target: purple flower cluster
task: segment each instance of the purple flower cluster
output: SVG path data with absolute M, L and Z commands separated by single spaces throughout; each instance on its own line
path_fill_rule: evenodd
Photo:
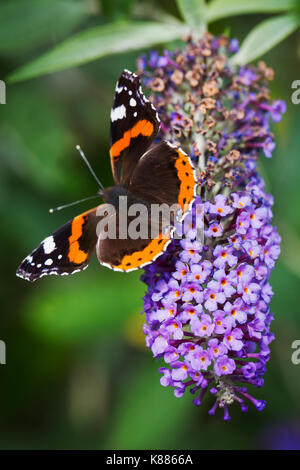
M 208 414 L 214 414 L 218 406 L 224 409 L 224 420 L 230 419 L 228 406 L 236 401 L 244 412 L 248 409 L 244 399 L 250 400 L 259 411 L 265 407 L 265 401 L 256 399 L 249 394 L 247 385 L 261 387 L 270 352 L 269 345 L 275 336 L 269 331 L 272 318 L 269 307 L 273 292 L 268 280 L 280 252 L 280 237 L 271 223 L 273 198 L 264 191 L 264 183 L 257 171 L 257 160 L 261 150 L 269 158 L 275 145 L 269 125 L 270 119 L 278 123 L 286 105 L 281 101 L 270 102 L 266 80 L 273 79 L 273 72 L 261 62 L 258 68 L 244 67 L 234 70 L 227 60 L 229 55 L 238 50 L 237 41 L 211 37 L 208 33 L 196 43 L 189 39 L 185 51 L 165 52 L 163 56 L 152 53 L 149 60 L 142 56 L 138 69 L 153 92 L 151 99 L 157 108 L 162 121 L 161 136 L 184 148 L 192 157 L 199 176 L 198 194 L 191 211 L 182 222 L 176 222 L 176 235 L 166 251 L 157 261 L 146 268 L 142 278 L 148 287 L 144 302 L 146 344 L 152 351 L 154 357 L 163 359 L 166 365 L 160 368 L 162 386 L 173 386 L 175 396 L 181 397 L 187 388 L 195 396 L 194 405 L 201 405 L 204 394 L 208 391 L 214 398 L 214 404 Z
M 149 286 L 144 301 L 146 343 L 156 357 L 162 357 L 169 367 L 160 367 L 162 386 L 173 386 L 176 397 L 181 397 L 187 388 L 196 396 L 194 403 L 199 406 L 204 394 L 208 389 L 216 398 L 216 403 L 209 413 L 214 413 L 217 406 L 224 407 L 225 419 L 229 419 L 228 404 L 238 400 L 243 411 L 247 409 L 243 398 L 248 398 L 261 410 L 265 402 L 256 400 L 246 393 L 245 383 L 261 386 L 266 363 L 269 358 L 269 343 L 274 339 L 268 328 L 272 319 L 268 305 L 273 294 L 268 278 L 280 251 L 279 245 L 280 237 L 270 224 L 272 199 L 264 193 L 262 180 L 257 176 L 251 179 L 245 190 L 233 193 L 228 197 L 217 195 L 212 202 L 203 202 L 199 196 L 196 200 L 192 212 L 181 224 L 177 224 L 177 232 L 184 233 L 184 238 L 173 242 L 172 250 L 147 268 L 142 280 Z M 211 235 L 211 225 L 220 229 L 218 235 Z

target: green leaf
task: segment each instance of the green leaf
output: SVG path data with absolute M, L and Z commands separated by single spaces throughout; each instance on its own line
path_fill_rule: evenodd
M 30 286 L 32 291 L 25 308 L 25 313 L 24 317 L 29 328 L 42 338 L 48 341 L 66 344 L 72 344 L 99 339 L 101 335 L 106 335 L 110 332 L 120 333 L 124 327 L 124 323 L 128 321 L 128 316 L 134 312 L 139 315 L 142 308 L 142 299 L 146 286 L 139 281 L 140 273 L 127 274 L 110 272 L 107 268 L 99 267 L 93 277 L 93 268 L 90 266 L 90 274 L 84 273 L 88 277 L 88 281 L 72 276 L 54 280 L 46 279 L 47 285 Z
M 15 53 L 19 54 L 25 50 L 29 49 L 35 45 L 40 45 L 46 41 L 52 41 L 68 33 L 89 14 L 88 13 L 85 2 L 79 2 L 72 0 L 10 0 L 12 1 L 0 3 L 0 54 L 11 54 Z
M 206 6 L 204 0 L 176 0 L 180 12 L 183 18 L 187 24 L 191 27 L 194 32 L 201 34 L 205 30 L 206 26 Z
M 80 65 L 100 58 L 109 55 L 126 51 L 144 48 L 155 44 L 167 42 L 179 38 L 186 33 L 186 26 L 180 23 L 166 25 L 158 22 L 133 22 L 129 23 L 116 23 L 95 27 L 81 32 L 63 42 L 54 49 L 48 52 L 42 56 L 18 69 L 8 77 L 8 81 L 15 82 L 66 69 Z
M 272 13 L 292 10 L 296 5 L 296 0 L 265 0 L 267 1 L 259 0 L 212 0 L 207 7 L 207 21 L 210 22 L 227 17 L 241 14 L 266 13 Z
M 155 8 L 153 8 L 153 4 L 149 2 L 150 3 L 141 3 L 139 2 L 134 4 L 132 11 L 132 18 L 135 20 L 145 20 L 145 17 L 149 21 L 155 21 L 167 23 L 178 23 L 178 18 L 165 10 L 159 7 L 157 3 L 155 4 Z
M 299 19 L 294 15 L 285 15 L 269 19 L 262 22 L 251 31 L 242 44 L 238 53 L 232 58 L 231 63 L 241 65 L 246 64 L 260 57 L 275 46 L 298 28 L 299 24 Z

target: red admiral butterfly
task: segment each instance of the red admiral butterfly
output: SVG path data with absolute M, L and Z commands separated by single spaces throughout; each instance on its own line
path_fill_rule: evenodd
M 158 135 L 160 121 L 154 107 L 142 92 L 139 77 L 125 69 L 117 83 L 111 117 L 111 136 L 110 157 L 115 186 L 98 192 L 105 201 L 114 205 L 118 212 L 118 203 L 120 195 L 126 195 L 132 203 L 142 201 L 145 205 L 166 203 L 169 207 L 177 202 L 184 213 L 195 198 L 196 182 L 193 168 L 189 158 L 184 152 L 165 141 L 150 146 Z M 171 240 L 171 235 L 160 234 L 154 238 L 142 239 L 103 238 L 96 233 L 96 226 L 101 218 L 97 213 L 97 207 L 77 216 L 44 240 L 21 264 L 17 271 L 18 276 L 33 282 L 42 276 L 54 274 L 61 275 L 72 274 L 87 267 L 95 250 L 100 263 L 112 269 L 126 272 L 141 268 L 150 263 L 162 254 Z

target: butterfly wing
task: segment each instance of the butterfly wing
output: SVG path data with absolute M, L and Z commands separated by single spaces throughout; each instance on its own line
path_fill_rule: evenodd
M 130 233 L 130 225 L 132 221 L 128 216 L 128 233 L 125 239 L 120 238 L 119 214 L 112 215 L 112 225 L 117 227 L 116 238 L 103 238 L 99 237 L 96 251 L 100 263 L 115 270 L 127 272 L 142 268 L 151 263 L 163 253 L 171 241 L 173 231 L 172 218 L 163 216 L 154 220 L 152 210 L 152 204 L 160 205 L 164 204 L 168 208 L 174 206 L 181 209 L 183 216 L 187 213 L 196 195 L 196 175 L 189 157 L 180 149 L 166 142 L 161 142 L 148 150 L 138 162 L 128 182 L 128 188 L 131 194 L 132 200 L 143 201 L 147 211 L 140 223 L 141 226 L 147 226 L 147 236 L 134 239 Z
M 159 130 L 159 119 L 156 111 L 154 107 L 144 95 L 141 89 L 140 80 L 137 75 L 126 70 L 124 70 L 116 86 L 114 101 L 110 116 L 111 126 L 110 135 L 111 133 L 110 153 L 111 163 L 114 179 L 116 184 L 125 184 L 140 158 L 154 140 Z
M 180 149 L 165 141 L 163 141 L 148 150 L 139 161 L 135 169 L 132 174 L 128 187 L 131 193 L 136 197 L 149 201 L 155 201 L 160 204 L 167 204 L 171 206 L 178 203 L 184 215 L 188 211 L 196 195 L 196 174 L 190 158 Z
M 46 275 L 68 275 L 85 269 L 88 265 L 95 250 L 97 241 L 96 228 L 99 218 L 96 213 L 97 207 L 79 215 L 65 224 L 50 236 L 43 240 L 39 246 L 29 255 L 22 262 L 17 271 L 17 276 L 32 282 Z
M 147 224 L 147 231 L 148 237 L 135 239 L 130 237 L 123 239 L 119 236 L 120 232 L 119 225 L 119 213 L 116 212 L 111 221 L 112 225 L 117 227 L 115 238 L 108 237 L 103 239 L 100 234 L 98 241 L 96 250 L 98 259 L 101 264 L 116 271 L 129 272 L 143 267 L 151 263 L 164 252 L 171 241 L 171 236 L 172 232 L 164 233 L 161 228 L 161 224 L 152 224 L 150 219 L 146 216 L 148 220 L 144 220 L 141 224 Z M 130 216 L 129 219 L 128 230 L 130 230 Z

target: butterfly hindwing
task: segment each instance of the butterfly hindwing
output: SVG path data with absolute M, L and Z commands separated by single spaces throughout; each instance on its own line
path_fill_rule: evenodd
M 115 96 L 110 118 L 111 122 L 110 138 L 111 136 L 110 151 L 111 165 L 114 178 L 116 184 L 125 184 L 131 174 L 139 159 L 148 148 L 155 138 L 158 132 L 160 122 L 156 111 L 154 107 L 144 95 L 141 88 L 139 77 L 135 74 L 128 71 L 124 70 L 117 84 L 115 92 Z
M 164 252 L 171 240 L 172 228 L 168 232 L 162 229 L 162 223 L 152 223 L 151 219 L 146 215 L 141 224 L 143 228 L 147 228 L 146 237 L 135 238 L 128 236 L 125 238 L 120 238 L 119 221 L 119 213 L 112 216 L 113 220 L 113 225 L 117 227 L 115 238 L 106 237 L 106 238 L 99 237 L 96 250 L 98 259 L 101 264 L 117 271 L 129 272 L 143 267 L 151 263 Z M 129 216 L 127 230 L 130 231 L 130 218 Z
M 96 213 L 97 207 L 79 215 L 65 224 L 51 235 L 44 239 L 38 247 L 29 255 L 22 262 L 17 271 L 18 276 L 30 281 L 34 281 L 46 275 L 68 275 L 84 269 L 87 267 L 94 252 L 97 242 L 96 227 L 98 220 Z

